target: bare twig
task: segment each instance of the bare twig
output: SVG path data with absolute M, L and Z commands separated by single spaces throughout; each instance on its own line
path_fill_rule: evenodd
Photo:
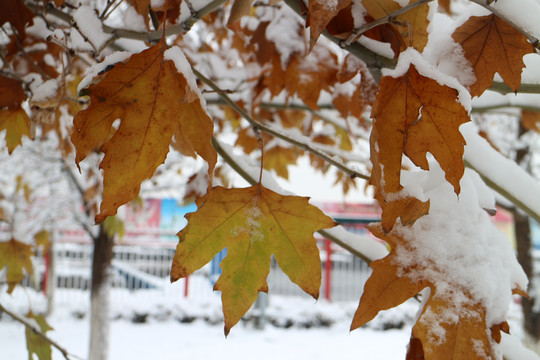
M 76 356 L 70 354 L 68 351 L 46 335 L 39 329 L 34 326 L 24 318 L 14 313 L 7 309 L 0 303 L 0 312 L 5 313 L 16 321 L 22 324 L 27 328 L 40 337 L 45 341 L 54 347 L 61 352 L 65 359 L 69 360 L 76 357 Z
M 360 178 L 368 180 L 369 176 L 358 172 L 348 167 L 339 161 L 336 160 L 335 157 L 328 154 L 315 147 L 311 144 L 303 142 L 288 136 L 277 130 L 265 124 L 259 122 L 254 119 L 242 108 L 233 101 L 228 95 L 221 91 L 215 83 L 193 68 L 194 74 L 205 84 L 214 90 L 223 100 L 229 106 L 252 125 L 267 133 L 283 140 L 315 155 L 344 172 L 351 178 Z

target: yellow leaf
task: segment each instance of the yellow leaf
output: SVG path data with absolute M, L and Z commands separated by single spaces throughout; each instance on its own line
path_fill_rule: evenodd
M 288 275 L 290 279 L 313 297 L 318 298 L 321 278 L 321 269 L 319 253 L 313 233 L 321 229 L 332 227 L 335 223 L 314 206 L 308 204 L 308 198 L 291 196 L 283 196 L 258 185 L 247 188 L 239 189 L 226 189 L 218 186 L 197 201 L 198 211 L 187 215 L 188 225 L 178 235 L 180 240 L 174 257 L 171 273 L 171 281 L 175 281 L 192 273 L 207 263 L 222 249 L 227 248 L 227 255 L 220 265 L 223 271 L 214 288 L 222 292 L 223 311 L 225 318 L 225 333 L 228 334 L 230 330 L 248 310 L 257 297 L 259 291 L 268 291 L 266 279 L 269 272 L 272 253 L 281 268 Z
M 274 170 L 277 175 L 285 179 L 288 179 L 288 166 L 295 164 L 300 153 L 297 148 L 275 146 L 270 149 L 264 151 L 264 156 L 263 165 L 264 169 L 269 170 Z
M 52 355 L 51 344 L 45 340 L 40 336 L 27 327 L 26 326 L 25 331 L 27 347 L 29 355 L 29 359 L 34 359 L 33 354 L 37 355 L 39 360 L 52 360 Z M 44 334 L 48 331 L 53 329 L 47 322 L 43 315 L 36 315 L 31 312 L 26 316 L 32 319 L 38 324 L 40 330 Z
M 106 154 L 100 165 L 103 170 L 103 200 L 100 213 L 96 217 L 96 222 L 101 222 L 108 216 L 116 214 L 118 207 L 134 199 L 138 194 L 141 182 L 151 177 L 157 168 L 165 160 L 174 133 L 176 149 L 186 155 L 195 157 L 196 152 L 208 162 L 210 178 L 216 162 L 217 156 L 211 144 L 213 126 L 210 118 L 202 106 L 198 93 L 191 88 L 185 76 L 176 69 L 174 62 L 165 58 L 165 44 L 161 42 L 159 44 L 131 57 L 126 63 L 116 64 L 113 69 L 98 76 L 97 83 L 90 85 L 88 90 L 91 98 L 91 105 L 85 110 L 78 113 L 74 120 L 75 129 L 71 138 L 77 150 L 76 162 L 80 162 L 96 147 Z M 113 127 L 113 122 L 117 119 L 121 119 L 117 131 Z
M 6 276 L 8 285 L 8 293 L 11 293 L 17 284 L 24 279 L 23 267 L 27 273 L 31 273 L 33 269 L 31 258 L 34 254 L 31 246 L 20 242 L 12 238 L 10 241 L 0 242 L 0 269 L 7 268 Z
M 22 145 L 22 137 L 26 136 L 31 139 L 30 119 L 24 110 L 20 107 L 15 109 L 0 110 L 0 132 L 6 129 L 5 139 L 9 154 L 11 154 L 17 146 Z
M 108 236 L 112 238 L 114 238 L 117 234 L 119 238 L 123 238 L 125 234 L 125 226 L 124 221 L 117 216 L 115 215 L 116 216 L 111 216 L 107 217 L 103 223 L 104 229 Z
M 46 230 L 42 230 L 37 233 L 34 236 L 36 247 L 42 247 L 43 252 L 46 253 L 48 250 L 51 244 L 50 233 Z

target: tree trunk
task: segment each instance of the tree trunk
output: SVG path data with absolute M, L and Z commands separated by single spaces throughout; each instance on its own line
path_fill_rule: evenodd
M 528 292 L 533 295 L 535 291 L 533 288 L 534 284 L 534 272 L 533 259 L 531 253 L 532 244 L 530 234 L 529 219 L 527 215 L 520 213 L 517 209 L 513 209 L 512 212 L 514 218 L 516 242 L 517 242 L 518 260 L 530 281 Z M 529 299 L 524 297 L 521 300 L 523 315 L 523 322 L 526 335 L 526 340 L 527 346 L 539 353 L 540 349 L 540 313 L 534 309 L 535 303 L 538 300 L 532 295 Z
M 108 360 L 110 321 L 109 323 L 110 297 L 110 267 L 112 259 L 114 239 L 107 234 L 103 225 L 100 225 L 98 237 L 94 240 L 94 249 L 92 265 L 91 298 L 90 333 L 89 360 Z
M 530 231 L 529 217 L 514 207 L 511 210 L 514 220 L 516 242 L 517 246 L 518 260 L 527 276 L 529 280 L 529 287 L 528 292 L 532 296 L 529 298 L 522 297 L 521 300 L 523 316 L 523 324 L 525 332 L 525 345 L 540 355 L 540 313 L 535 308 L 535 302 L 538 300 L 533 296 L 536 292 L 534 288 L 536 282 L 535 277 L 534 263 L 531 252 L 532 246 Z M 530 150 L 527 146 L 516 150 L 515 162 L 520 165 L 525 161 Z M 518 132 L 518 139 L 527 132 L 520 120 Z M 529 165 L 525 164 L 526 171 L 529 171 Z
M 47 316 L 51 315 L 54 310 L 55 295 L 56 281 L 56 255 L 54 239 L 51 239 L 50 246 L 48 250 L 48 265 L 47 280 L 46 278 L 47 284 L 47 313 L 46 311 Z

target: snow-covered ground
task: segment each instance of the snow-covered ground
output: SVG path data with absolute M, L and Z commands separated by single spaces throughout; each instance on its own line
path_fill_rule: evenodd
M 295 328 L 284 329 L 267 326 L 262 332 L 249 327 L 240 325 L 233 329 L 226 340 L 221 325 L 209 325 L 200 319 L 188 325 L 172 320 L 161 322 L 154 321 L 143 324 L 135 324 L 127 320 L 112 321 L 110 359 L 128 359 L 132 360 L 153 359 L 167 360 L 180 359 L 281 359 L 323 359 L 352 358 L 362 354 L 369 355 L 370 359 L 386 360 L 404 358 L 405 348 L 409 338 L 408 330 L 394 330 L 382 331 L 367 329 L 361 329 L 348 334 L 348 323 L 340 323 L 328 328 L 303 329 Z M 88 322 L 84 320 L 52 317 L 50 321 L 56 329 L 49 334 L 74 355 L 86 358 L 88 342 Z M 23 326 L 13 322 L 1 321 L 0 326 L 0 337 L 2 344 L 0 348 L 0 359 L 22 360 L 27 359 L 26 347 Z M 54 351 L 53 359 L 64 359 L 60 352 Z
M 350 322 L 357 303 L 353 302 L 330 303 L 323 300 L 317 302 L 308 298 L 270 296 L 266 310 L 267 322 L 263 330 L 256 330 L 252 320 L 243 321 L 233 328 L 228 338 L 224 337 L 219 295 L 215 294 L 203 299 L 178 297 L 174 299 L 166 294 L 154 294 L 150 291 L 141 290 L 131 293 L 121 289 L 114 289 L 111 317 L 110 359 L 128 359 L 132 360 L 153 359 L 252 359 L 309 359 L 349 358 L 364 354 L 373 359 L 382 360 L 404 358 L 410 331 L 410 324 L 418 305 L 414 300 L 380 318 L 369 327 L 349 332 Z M 54 329 L 47 334 L 74 355 L 74 359 L 87 357 L 89 331 L 88 310 L 88 292 L 58 290 L 55 313 L 47 320 Z M 0 318 L 0 359 L 23 360 L 28 359 L 23 326 L 3 314 Z M 45 298 L 31 291 L 17 288 L 13 295 L 1 294 L 0 303 L 19 314 L 26 314 L 29 300 L 35 313 L 45 310 Z M 64 359 L 60 352 L 53 350 L 53 359 Z M 403 326 L 399 329 L 382 330 L 394 326 Z M 248 318 L 254 314 L 250 311 Z
M 254 311 L 250 310 L 243 321 L 233 328 L 228 338 L 224 338 L 220 296 L 211 292 L 206 278 L 193 277 L 190 281 L 194 290 L 187 299 L 182 296 L 181 286 L 169 285 L 166 289 L 129 291 L 125 289 L 112 289 L 110 355 L 110 360 L 185 359 L 256 359 L 312 359 L 367 358 L 377 360 L 404 359 L 411 328 L 419 303 L 412 299 L 397 308 L 383 312 L 364 328 L 349 332 L 350 322 L 357 305 L 357 301 L 329 302 L 323 300 L 315 301 L 308 297 L 293 297 L 270 295 L 265 312 L 266 324 L 263 330 L 256 330 L 254 324 Z M 72 359 L 87 359 L 89 331 L 89 293 L 79 290 L 56 289 L 55 312 L 48 320 L 54 330 L 46 333 L 72 354 Z M 24 360 L 28 358 L 23 325 L 12 320 L 5 314 L 0 314 L 0 360 Z M 24 315 L 32 308 L 33 313 L 42 313 L 46 308 L 46 301 L 43 295 L 32 290 L 17 287 L 11 296 L 0 288 L 0 303 L 17 314 Z M 510 310 L 510 321 L 513 334 L 520 338 L 520 308 L 514 304 Z M 53 360 L 65 359 L 60 352 L 53 350 Z M 199 282 L 207 287 L 195 286 Z

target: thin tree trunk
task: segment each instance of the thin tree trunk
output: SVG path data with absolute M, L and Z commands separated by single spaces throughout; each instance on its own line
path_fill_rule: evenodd
M 530 281 L 529 292 L 532 290 L 534 272 L 533 267 L 533 261 L 531 253 L 531 243 L 529 223 L 529 218 L 515 209 L 513 209 L 512 212 L 514 219 L 518 256 L 518 260 Z M 535 298 L 531 297 L 530 299 L 522 298 L 522 304 L 524 320 L 524 327 L 527 334 L 537 341 L 540 339 L 540 314 L 533 311 L 533 309 Z
M 525 214 L 521 213 L 516 207 L 510 209 L 514 219 L 515 233 L 518 260 L 527 276 L 529 280 L 529 294 L 536 294 L 534 287 L 535 283 L 535 275 L 534 264 L 531 252 L 532 246 L 530 231 L 529 217 Z M 535 308 L 535 304 L 537 300 L 533 295 L 529 298 L 523 297 L 521 299 L 523 318 L 523 322 L 525 333 L 525 343 L 531 349 L 540 354 L 540 313 Z M 521 165 L 525 161 L 530 150 L 527 146 L 517 150 L 515 159 L 516 163 Z M 520 120 L 518 135 L 518 139 L 527 132 Z
M 52 314 L 54 310 L 55 295 L 56 283 L 56 256 L 54 239 L 51 239 L 50 248 L 49 246 L 48 252 L 49 262 L 47 276 L 47 314 L 48 316 Z
M 112 259 L 114 239 L 108 235 L 103 226 L 104 225 L 100 225 L 99 233 L 94 242 L 94 249 L 92 265 L 91 298 L 90 333 L 89 360 L 108 360 L 110 320 L 109 322 L 110 298 L 110 267 Z

